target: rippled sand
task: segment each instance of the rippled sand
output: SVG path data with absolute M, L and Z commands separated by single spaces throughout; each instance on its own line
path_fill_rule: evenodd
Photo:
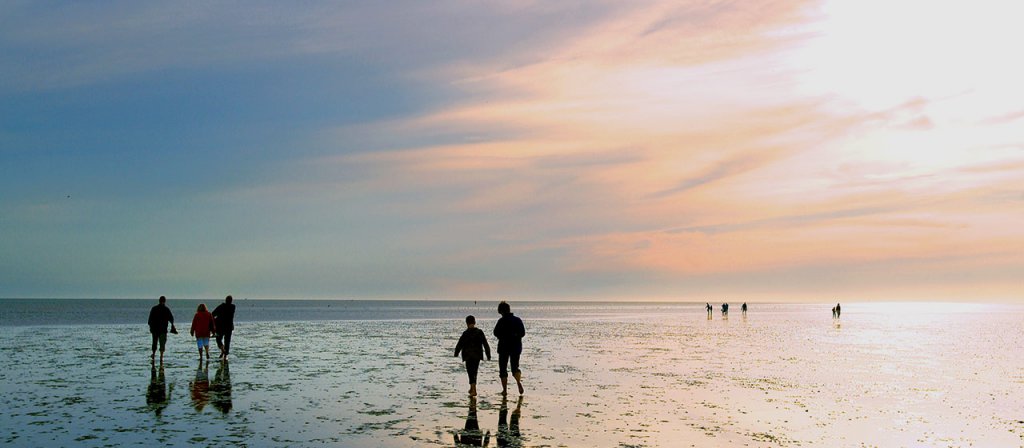
M 701 312 L 628 315 L 569 320 L 524 318 L 528 331 L 523 358 L 525 396 L 500 397 L 496 362 L 481 364 L 479 398 L 470 401 L 463 366 L 450 352 L 463 328 L 460 315 L 448 320 L 244 323 L 236 329 L 231 363 L 197 364 L 194 343 L 185 332 L 169 338 L 170 351 L 163 367 L 151 366 L 146 326 L 0 327 L 0 426 L 0 445 L 19 446 L 224 445 L 277 446 L 453 446 L 457 440 L 489 442 L 489 446 L 698 446 L 883 446 L 1022 446 L 1024 433 L 1024 314 L 1018 309 L 948 309 L 921 315 L 911 308 L 845 307 L 841 322 L 830 319 L 828 306 L 809 306 L 796 311 L 758 313 L 756 306 L 745 320 L 737 310 L 725 321 L 717 311 L 711 321 Z M 495 321 L 477 316 L 481 327 L 489 330 Z

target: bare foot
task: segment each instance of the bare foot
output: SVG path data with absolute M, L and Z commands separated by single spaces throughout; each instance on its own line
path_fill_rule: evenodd
M 518 383 L 518 388 L 520 396 L 521 395 L 524 393 L 524 388 L 522 384 L 520 383 Z

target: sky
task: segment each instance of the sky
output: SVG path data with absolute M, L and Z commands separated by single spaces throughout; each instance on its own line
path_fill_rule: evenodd
M 1024 302 L 1024 63 L 1019 54 L 1021 5 L 1003 1 L 602 1 L 94 2 L 29 2 L 0 2 L 0 251 L 0 297 L 206 297 L 384 299 L 630 300 L 811 302 L 917 300 Z

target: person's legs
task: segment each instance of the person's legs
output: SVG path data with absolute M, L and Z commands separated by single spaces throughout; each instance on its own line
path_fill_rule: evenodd
M 522 384 L 521 377 L 521 372 L 519 368 L 520 353 L 510 354 L 511 367 L 512 373 L 513 371 L 513 376 L 516 381 L 520 395 L 524 393 L 524 388 Z
M 499 375 L 502 387 L 502 393 L 503 395 L 507 393 L 508 367 L 509 355 L 505 353 L 499 353 Z
M 472 397 L 476 395 L 476 385 L 477 381 L 478 371 L 480 360 L 465 360 L 470 387 L 469 393 Z
M 220 332 L 219 331 L 216 335 L 215 339 L 217 346 L 221 353 L 221 358 L 223 358 L 224 353 L 225 349 L 223 344 L 222 341 L 224 335 Z
M 232 331 L 227 331 L 229 332 L 224 333 L 224 341 L 223 356 L 226 360 L 230 352 L 230 348 L 232 335 Z
M 157 349 L 158 339 L 158 335 L 154 333 L 151 333 L 152 339 L 152 347 L 151 358 L 154 358 Z
M 166 343 L 167 337 L 167 333 L 163 333 L 159 335 L 154 335 L 154 351 L 157 344 L 159 342 L 160 360 L 162 364 Z

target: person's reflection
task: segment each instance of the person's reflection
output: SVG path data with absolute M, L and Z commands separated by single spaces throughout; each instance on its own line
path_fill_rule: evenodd
M 213 381 L 210 385 L 211 399 L 212 405 L 218 410 L 226 414 L 232 409 L 231 384 L 229 366 L 227 360 L 222 360 L 219 365 L 215 373 Z
M 477 415 L 477 404 L 476 397 L 470 397 L 468 414 L 466 420 L 464 430 L 454 432 L 454 438 L 456 446 L 464 446 L 485 447 L 489 445 L 490 431 L 485 434 L 480 431 Z
M 156 364 L 151 364 L 150 381 L 147 391 L 146 400 L 150 409 L 154 411 L 157 417 L 161 416 L 163 410 L 168 406 L 170 397 L 165 379 L 165 371 L 162 363 L 160 363 L 158 372 Z M 173 384 L 170 389 L 173 393 Z
M 209 400 L 209 393 L 210 385 L 208 371 L 208 365 L 200 361 L 194 380 L 190 384 L 193 406 L 197 412 L 201 412 Z
M 522 439 L 519 425 L 521 413 L 521 407 L 523 400 L 523 396 L 519 396 L 516 407 L 512 412 L 510 423 L 506 423 L 508 415 L 507 397 L 503 397 L 501 407 L 499 413 L 499 419 L 497 435 L 497 447 L 522 447 Z

